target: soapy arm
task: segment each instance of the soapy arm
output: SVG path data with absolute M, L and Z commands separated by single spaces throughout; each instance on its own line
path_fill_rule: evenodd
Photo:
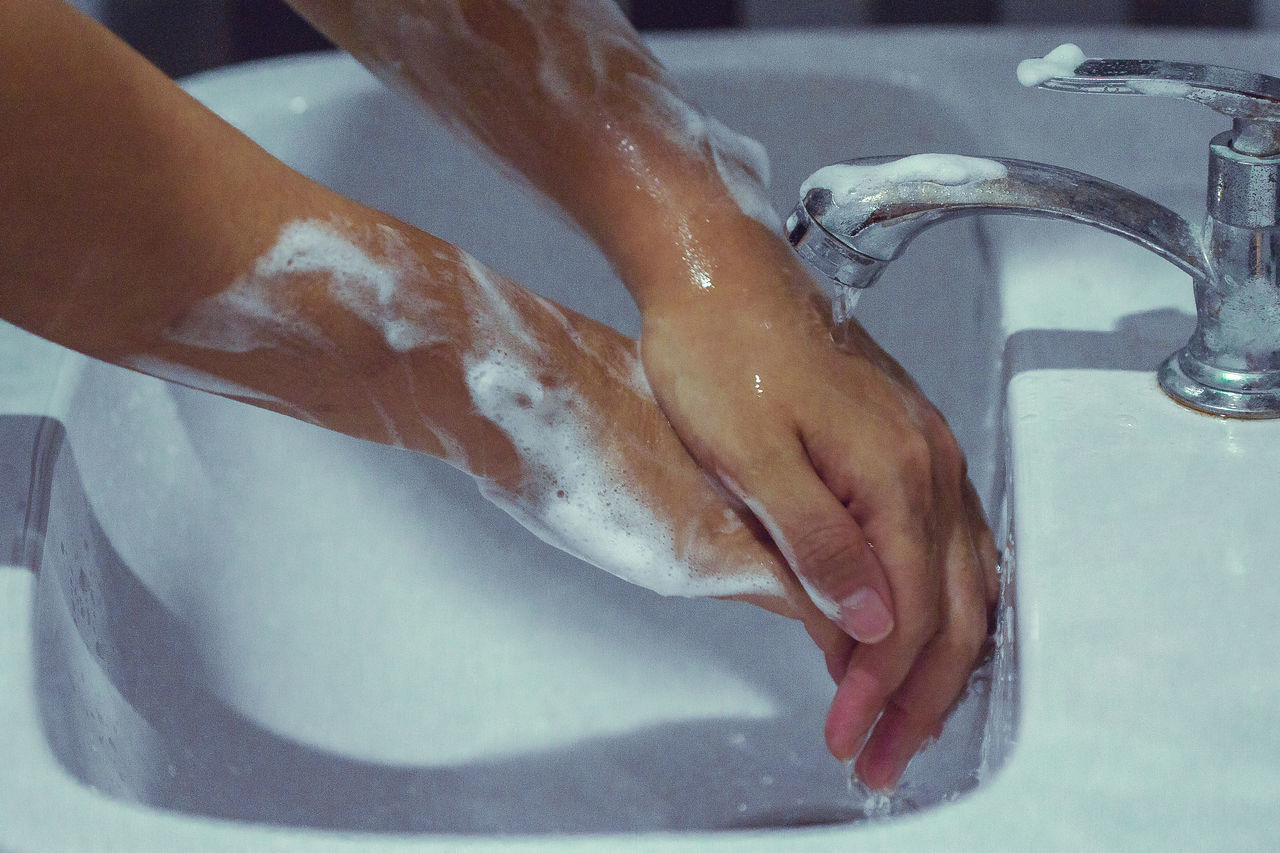
M 190 97 L 98 25 L 56 0 L 15 0 L 0 6 L 0 170 L 0 317 L 83 353 L 364 438 L 438 455 L 474 475 L 486 494 L 549 541 L 630 580 L 666 593 L 736 597 L 804 621 L 833 661 L 847 653 L 840 636 L 807 600 L 753 515 L 706 477 L 672 430 L 643 379 L 636 342 L 497 277 L 455 247 L 327 191 L 282 165 Z
M 829 717 L 828 741 L 836 756 L 851 757 L 879 714 L 884 714 L 857 766 L 864 780 L 878 787 L 892 784 L 920 743 L 940 725 L 977 657 L 996 590 L 994 546 L 956 444 L 941 417 L 898 366 L 856 325 L 833 333 L 824 301 L 782 241 L 763 192 L 769 166 L 759 145 L 730 131 L 692 106 L 608 0 L 520 3 L 509 0 L 418 0 L 373 4 L 336 0 L 291 0 L 321 29 L 393 86 L 461 128 L 559 204 L 605 251 L 642 308 L 644 369 L 663 410 L 694 457 L 764 523 L 814 603 L 860 643 L 836 663 L 839 689 Z

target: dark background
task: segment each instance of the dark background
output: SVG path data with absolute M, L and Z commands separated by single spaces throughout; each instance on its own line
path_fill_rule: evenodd
M 1244 28 L 1262 24 L 1271 11 L 1270 0 L 1056 0 L 788 0 L 631 0 L 623 3 L 637 27 L 643 30 L 799 26 L 867 26 L 913 24 L 1055 24 Z M 329 44 L 279 0 L 81 0 L 76 4 L 88 9 L 170 75 L 179 76 L 228 63 L 325 48 Z

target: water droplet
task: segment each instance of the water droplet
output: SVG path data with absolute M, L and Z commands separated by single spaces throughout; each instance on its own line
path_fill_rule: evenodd
M 892 802 L 890 796 L 882 792 L 869 792 L 862 806 L 864 814 L 868 819 L 878 819 L 890 816 L 892 809 Z

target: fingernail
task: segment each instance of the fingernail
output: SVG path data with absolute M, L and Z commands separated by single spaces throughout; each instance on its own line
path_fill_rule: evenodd
M 848 633 L 860 642 L 869 643 L 878 642 L 888 636 L 893 627 L 893 618 L 882 598 L 871 587 L 862 587 L 844 599 L 840 605 L 840 624 Z
M 875 754 L 865 753 L 857 759 L 858 776 L 865 787 L 872 791 L 884 793 L 892 793 L 903 772 L 897 766 L 897 762 L 890 751 L 882 747 L 874 751 Z
M 930 738 L 934 741 L 941 739 L 947 720 L 944 716 L 930 733 Z
M 895 760 L 888 760 L 882 765 L 876 768 L 877 780 L 874 786 L 867 785 L 875 790 L 887 793 L 891 793 L 895 790 L 914 755 L 910 754 L 903 758 L 899 758 Z

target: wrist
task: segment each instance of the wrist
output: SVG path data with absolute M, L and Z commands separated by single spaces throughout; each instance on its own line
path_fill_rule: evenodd
M 778 255 L 780 245 L 788 256 L 782 236 L 782 221 L 767 199 L 768 164 L 762 146 L 744 137 L 737 137 L 711 119 L 698 116 L 698 125 L 719 128 L 688 140 L 672 139 L 673 131 L 645 127 L 627 129 L 610 123 L 580 162 L 592 166 L 574 175 L 560 200 L 609 259 L 643 308 L 649 298 L 706 290 L 708 278 L 717 279 L 725 258 L 735 255 L 768 261 Z
M 702 304 L 712 295 L 733 293 L 745 294 L 759 287 L 773 288 L 780 276 L 789 279 L 800 269 L 780 230 L 770 228 L 744 212 L 722 188 L 693 189 L 686 184 L 657 199 L 641 199 L 620 209 L 612 218 L 611 228 L 595 240 L 631 293 L 643 314 L 655 309 Z
M 678 230 L 652 235 L 647 244 L 635 243 L 627 264 L 614 263 L 641 310 L 642 318 L 713 313 L 725 320 L 730 316 L 748 314 L 763 322 L 795 315 L 798 307 L 820 302 L 825 316 L 828 301 L 781 234 L 769 231 L 759 223 L 738 213 L 722 212 L 719 216 L 701 217 Z

